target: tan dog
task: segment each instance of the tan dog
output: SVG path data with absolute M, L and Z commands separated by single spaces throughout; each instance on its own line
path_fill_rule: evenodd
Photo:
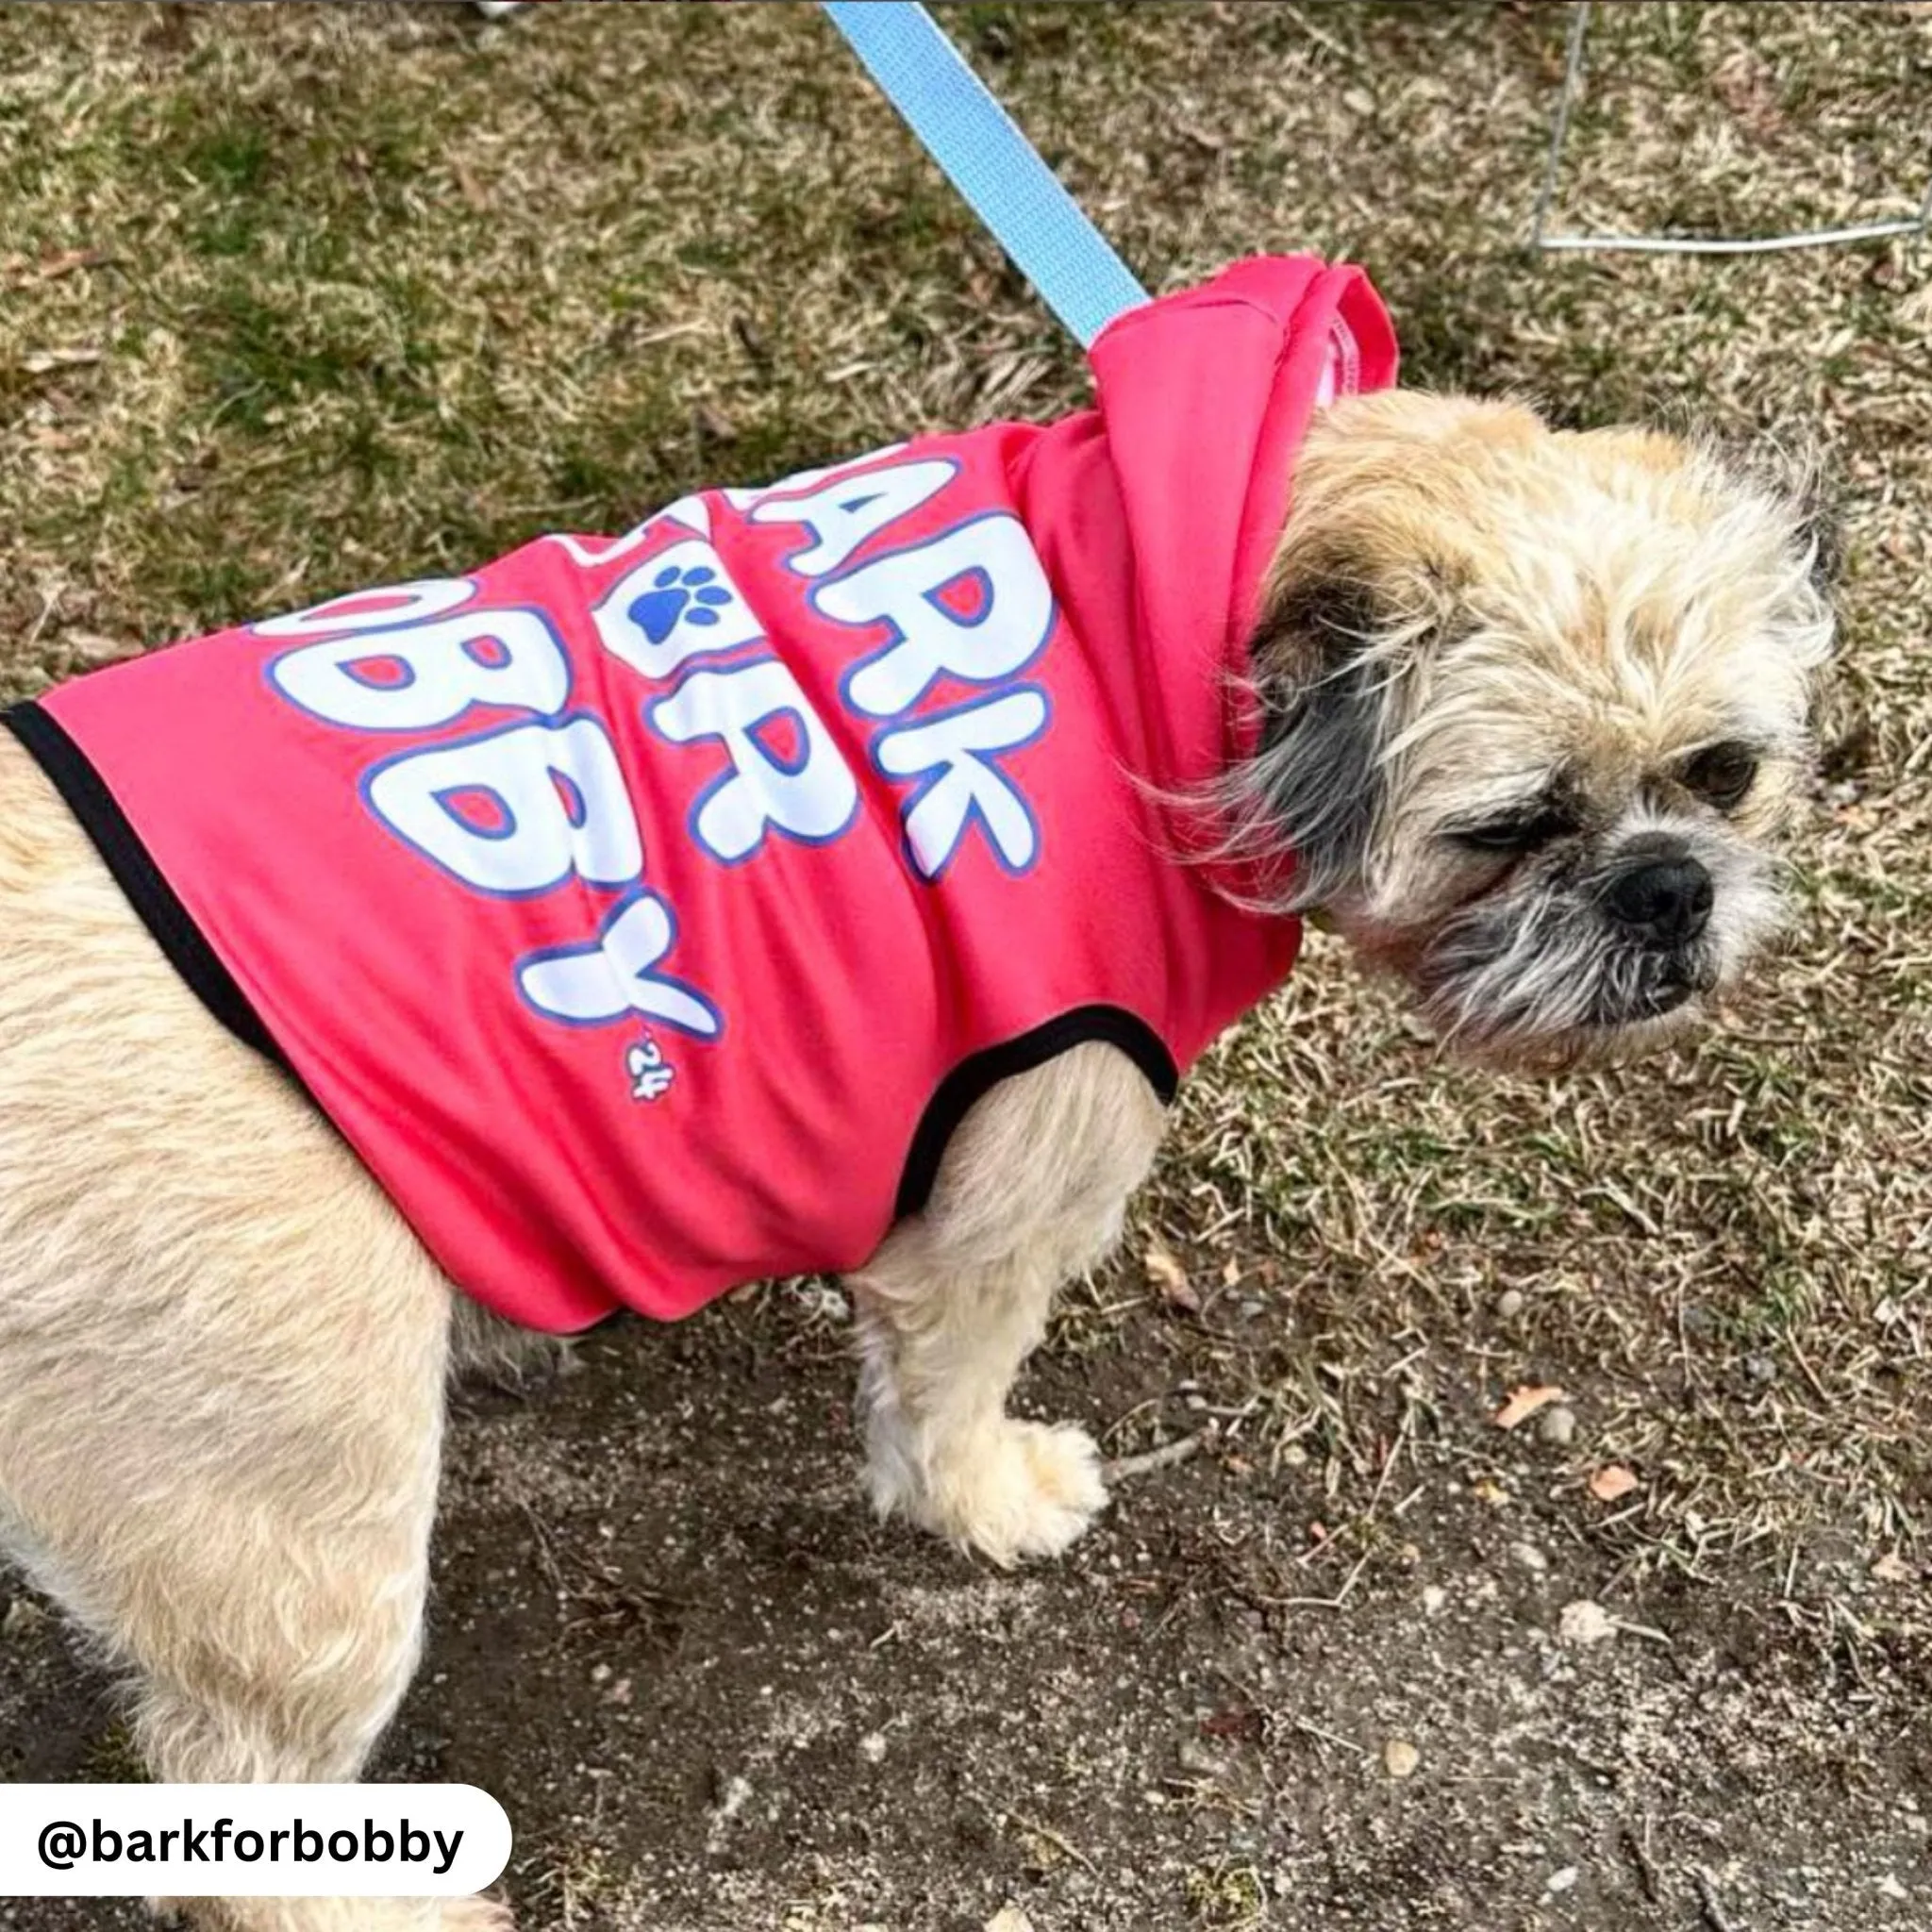
M 351 1779 L 394 1710 L 417 1659 L 448 1372 L 505 1337 L 447 1283 L 332 1128 L 273 1067 L 223 1031 L 163 958 L 59 800 L 19 747 L 0 745 L 0 1521 L 19 1559 L 136 1678 L 138 1740 L 155 1776 L 172 1781 Z M 1774 922 L 1774 869 L 1767 849 L 1804 769 L 1807 685 L 1831 639 L 1806 510 L 1787 494 L 1681 442 L 1641 432 L 1554 433 L 1524 408 L 1392 392 L 1338 403 L 1308 436 L 1254 657 L 1269 724 L 1259 755 L 1224 778 L 1231 843 L 1248 856 L 1296 855 L 1279 909 L 1325 913 L 1371 964 L 1401 975 L 1448 1036 L 1514 1064 L 1571 1061 L 1662 1041 L 1690 1024 Z M 1065 1548 L 1106 1501 L 1091 1441 L 1006 1415 L 1008 1388 L 1043 1332 L 1055 1286 L 1102 1258 L 1156 1150 L 1162 1114 L 1141 1071 L 1113 1048 L 1090 1042 L 992 1091 L 954 1136 L 927 1209 L 899 1225 L 851 1282 L 859 1325 L 874 1500 L 1002 1563 Z M 195 1908 L 240 1932 L 477 1927 L 508 1922 L 488 1903 L 236 1901 Z

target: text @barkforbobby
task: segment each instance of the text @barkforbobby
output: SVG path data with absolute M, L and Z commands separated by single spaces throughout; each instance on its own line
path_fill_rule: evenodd
M 0 1896 L 466 1896 L 489 1887 L 506 1868 L 512 1844 L 508 1818 L 493 1796 L 469 1785 L 202 1785 L 0 1784 Z

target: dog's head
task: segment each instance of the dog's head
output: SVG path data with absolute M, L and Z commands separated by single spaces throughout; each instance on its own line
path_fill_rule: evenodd
M 1401 974 L 1447 1038 L 1520 1063 L 1574 1061 L 1663 1037 L 1692 1018 L 1779 922 L 1774 841 L 1807 766 L 1808 686 L 1832 640 L 1815 517 L 1800 492 L 1700 447 L 1639 430 L 1555 432 L 1525 408 L 1392 391 L 1337 404 L 1316 424 L 1296 472 L 1295 503 L 1267 589 L 1252 658 L 1264 725 L 1257 754 L 1230 776 L 1234 847 L 1254 858 L 1291 853 L 1284 907 L 1324 914 L 1369 961 Z

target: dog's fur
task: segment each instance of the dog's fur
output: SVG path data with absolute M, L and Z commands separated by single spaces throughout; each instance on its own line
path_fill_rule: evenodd
M 0 741 L 0 1525 L 24 1565 L 134 1678 L 139 1744 L 156 1777 L 179 1781 L 353 1778 L 394 1708 L 416 1662 L 448 1372 L 506 1339 L 443 1279 L 335 1132 L 273 1067 L 224 1033 L 166 963 L 37 767 Z M 1218 788 L 1224 846 L 1279 909 L 1325 915 L 1371 963 L 1402 975 L 1446 1034 L 1515 1064 L 1574 1060 L 1671 1036 L 1736 974 L 1776 907 L 1768 846 L 1803 768 L 1807 685 L 1831 635 L 1805 506 L 1714 455 L 1641 431 L 1556 434 L 1523 408 L 1393 392 L 1337 404 L 1309 434 L 1254 651 L 1262 745 Z M 1008 1418 L 1008 1390 L 1042 1333 L 1056 1284 L 1102 1257 L 1155 1154 L 1162 1115 L 1141 1073 L 1112 1048 L 1090 1043 L 988 1094 L 954 1138 L 931 1199 L 854 1277 L 873 1500 L 1003 1564 L 1063 1550 L 1106 1501 L 1094 1446 L 1083 1432 Z M 1639 948 L 1605 913 L 1605 893 L 1634 852 L 1670 848 L 1702 860 L 1717 894 L 1704 935 L 1673 951 Z M 233 1932 L 385 1932 L 507 1924 L 488 1902 L 233 1901 L 192 1908 Z M 1746 754 L 1757 762 L 1740 800 L 1725 804 Z

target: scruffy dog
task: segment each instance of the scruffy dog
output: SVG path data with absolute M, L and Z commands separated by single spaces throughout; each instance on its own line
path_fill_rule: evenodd
M 617 1297 L 673 1314 L 788 1247 L 732 1246 L 731 1190 L 841 1190 L 846 1116 L 825 1120 L 803 1058 L 747 1099 L 715 1073 L 735 1040 L 785 1050 L 741 1014 L 761 967 L 704 950 L 729 906 L 663 850 L 675 824 L 722 879 L 862 861 L 914 882 L 876 888 L 884 922 L 979 894 L 1003 920 L 1061 841 L 1101 853 L 1061 902 L 1107 941 L 1089 954 L 1041 924 L 971 966 L 1007 1005 L 953 1027 L 933 1063 L 896 1036 L 872 1071 L 890 1158 L 850 1154 L 864 1251 L 844 1222 L 825 1236 L 858 1311 L 873 1498 L 1000 1564 L 1062 1550 L 1106 1500 L 1090 1438 L 1005 1414 L 1057 1285 L 1105 1255 L 1160 1139 L 1162 1069 L 1197 1052 L 1234 995 L 1141 1010 L 1150 956 L 1213 976 L 1237 958 L 1246 1001 L 1286 972 L 1297 919 L 1320 914 L 1455 1041 L 1509 1066 L 1575 1064 L 1679 1036 L 1732 981 L 1776 918 L 1774 837 L 1805 769 L 1807 687 L 1831 638 L 1808 511 L 1794 496 L 1707 450 L 1640 429 L 1557 432 L 1525 407 L 1393 390 L 1367 285 L 1279 263 L 1154 308 L 1095 350 L 1101 415 L 930 443 L 694 508 L 605 546 L 565 539 L 517 556 L 589 575 L 592 626 L 569 663 L 614 653 L 612 718 L 639 715 L 700 776 L 730 752 L 727 774 L 627 843 L 602 782 L 602 740 L 541 681 L 565 661 L 540 627 L 448 630 L 491 581 L 435 580 L 215 640 L 252 666 L 244 701 L 289 713 L 260 775 L 342 789 L 341 834 L 413 868 L 368 919 L 340 912 L 329 852 L 305 862 L 284 907 L 274 869 L 250 861 L 243 891 L 198 885 L 142 761 L 193 720 L 136 704 L 127 736 L 78 695 L 0 746 L 0 1519 L 18 1559 L 134 1677 L 139 1742 L 161 1780 L 336 1780 L 355 1777 L 415 1668 L 449 1371 L 499 1343 L 496 1310 L 566 1328 L 596 1314 L 579 1262 L 593 1236 L 495 1226 L 525 1169 L 497 1171 L 491 1133 L 536 1075 L 516 1064 L 466 1113 L 502 1055 L 451 973 L 413 1006 L 382 977 L 458 896 L 490 921 L 558 916 L 510 971 L 470 975 L 516 1024 L 629 1086 L 608 1103 L 665 1163 L 689 1141 L 705 1165 L 675 1176 L 700 1217 L 672 1243 L 680 1199 L 649 1197 L 667 1288 Z M 732 721 L 728 675 L 780 678 L 779 657 L 731 630 L 738 589 L 765 568 L 795 576 L 800 623 L 855 625 L 855 648 L 819 682 L 799 654 L 782 744 Z M 505 1924 L 489 1902 L 234 1901 L 192 1907 L 238 1932 Z M 842 987 L 879 936 L 827 927 L 782 960 L 796 1031 L 830 1058 Z M 1154 694 L 1089 768 L 1069 664 L 1136 657 Z M 1228 639 L 1193 651 L 1154 551 L 1180 525 L 1194 597 L 1220 542 Z M 981 502 L 968 523 L 937 521 L 985 449 L 1024 497 L 1045 580 Z M 1254 521 L 1252 555 L 1216 534 L 1214 487 L 1176 473 L 1231 444 Z M 963 974 L 957 936 L 930 924 L 886 928 L 898 980 Z M 926 1083 L 958 1053 L 980 1070 L 935 1114 L 898 1116 L 893 1057 Z M 1217 388 L 1249 367 L 1276 429 L 1290 364 L 1307 404 L 1271 441 Z M 160 791 L 181 794 L 269 735 L 225 725 Z M 539 1088 L 539 1159 L 606 1131 Z M 312 1023 L 276 988 L 317 958 L 340 996 Z M 1241 723 L 1179 744 L 1189 676 Z M 1075 955 L 1102 996 L 1065 1024 L 1073 980 L 1017 1008 Z M 751 1152 L 672 1112 L 713 1091 Z M 458 1094 L 382 1070 L 428 1042 Z M 158 915 L 149 858 L 172 879 L 200 939 Z M 281 925 L 321 899 L 325 943 L 280 947 Z M 846 919 L 834 893 L 789 897 L 787 920 Z M 538 728 L 554 731 L 528 790 L 509 763 Z M 482 1176 L 452 1208 L 430 1158 Z M 845 944 L 830 981 L 796 991 L 820 947 Z M 1294 362 L 1311 302 L 1328 334 L 1312 364 Z M 971 539 L 908 601 L 906 570 Z M 91 786 L 96 759 L 148 857 Z M 624 1215 L 594 1234 L 632 1266 Z M 553 724 L 505 725 L 507 691 Z M 175 653 L 100 674 L 130 681 Z

